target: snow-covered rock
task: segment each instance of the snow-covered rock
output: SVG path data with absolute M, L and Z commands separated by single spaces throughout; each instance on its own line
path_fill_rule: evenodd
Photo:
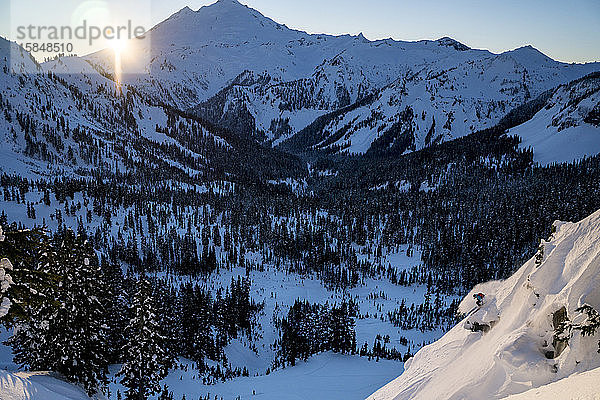
M 2 258 L 0 261 L 0 318 L 5 317 L 8 313 L 12 304 L 10 299 L 2 296 L 10 287 L 14 283 L 11 276 L 8 272 L 13 270 L 13 266 L 8 258 Z M 2 229 L 0 226 L 0 242 L 4 241 L 5 237 Z
M 600 210 L 578 223 L 555 222 L 555 231 L 549 241 L 543 243 L 543 249 L 505 281 L 488 283 L 476 286 L 461 303 L 460 310 L 465 313 L 476 310 L 436 342 L 420 350 L 405 366 L 405 373 L 369 397 L 370 400 L 401 399 L 481 399 L 501 398 L 540 387 L 567 377 L 600 368 L 600 356 L 598 352 L 600 329 L 593 335 L 583 336 L 579 327 L 590 322 L 580 308 L 586 304 L 595 310 L 600 310 Z M 488 323 L 494 321 L 487 332 L 470 330 L 469 322 Z M 478 310 L 472 295 L 480 292 L 486 293 L 486 301 Z M 561 323 L 566 316 L 566 333 L 559 334 Z M 595 392 L 600 394 L 600 384 L 596 380 Z M 561 344 L 557 338 L 566 337 L 569 341 Z M 543 393 L 554 393 L 551 385 Z

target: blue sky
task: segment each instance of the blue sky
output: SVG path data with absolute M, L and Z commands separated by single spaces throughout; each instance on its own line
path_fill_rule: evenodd
M 530 44 L 555 59 L 570 62 L 600 61 L 600 1 L 596 0 L 440 0 L 301 0 L 240 0 L 245 4 L 260 11 L 265 15 L 290 27 L 317 33 L 341 34 L 362 32 L 368 39 L 392 38 L 402 40 L 437 39 L 444 36 L 450 36 L 472 47 L 488 49 L 495 52 L 499 52 Z M 169 15 L 168 8 L 179 9 L 188 4 L 194 10 L 213 1 L 191 0 L 169 0 L 166 5 L 156 1 L 154 14 Z
M 530 44 L 556 60 L 568 62 L 600 61 L 600 0 L 505 0 L 499 1 L 477 0 L 370 0 L 241 0 L 242 3 L 258 10 L 265 15 L 292 28 L 304 30 L 312 33 L 355 34 L 362 32 L 369 39 L 392 38 L 402 40 L 437 39 L 444 36 L 449 36 L 475 48 L 482 48 L 499 52 Z M 148 23 L 155 24 L 187 5 L 195 10 L 215 0 L 126 0 L 119 2 L 123 8 L 130 7 L 133 15 L 140 13 L 140 3 L 151 9 Z M 0 0 L 0 36 L 10 36 L 9 19 L 11 2 L 21 2 L 25 0 Z M 62 5 L 69 0 L 61 0 Z

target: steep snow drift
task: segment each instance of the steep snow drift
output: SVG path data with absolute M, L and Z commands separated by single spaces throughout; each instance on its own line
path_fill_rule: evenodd
M 526 400 L 561 399 L 594 400 L 600 399 L 600 390 L 598 386 L 600 383 L 600 367 L 580 374 L 575 374 L 569 377 L 538 388 L 532 389 L 526 392 L 507 397 L 506 400 Z
M 600 309 L 600 211 L 578 223 L 555 222 L 555 232 L 548 242 L 543 241 L 537 254 L 507 280 L 477 285 L 462 302 L 459 309 L 468 316 L 438 341 L 424 348 L 405 364 L 405 373 L 372 395 L 370 400 L 395 399 L 478 399 L 499 398 L 523 392 L 600 366 L 600 356 L 598 352 L 600 329 L 592 336 L 582 336 L 579 327 L 590 324 L 587 315 L 576 309 L 587 304 L 595 310 Z M 486 293 L 485 303 L 479 309 L 475 304 L 473 293 Z M 555 332 L 563 320 L 568 327 L 563 336 Z M 596 381 L 596 391 L 600 393 L 600 381 Z M 557 340 L 566 337 L 569 341 Z
M 12 373 L 0 369 L 0 387 L 1 391 L 0 396 L 1 400 L 88 400 L 90 399 L 82 388 L 63 381 L 51 376 L 50 374 L 41 372 L 33 373 L 22 372 Z

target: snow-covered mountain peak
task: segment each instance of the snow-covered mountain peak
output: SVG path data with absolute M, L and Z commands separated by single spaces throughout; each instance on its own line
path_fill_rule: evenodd
M 369 41 L 364 35 L 361 31 L 356 37 L 356 40 L 361 42 L 364 43 L 368 43 Z
M 196 46 L 212 42 L 216 42 L 231 45 L 247 44 L 253 41 L 263 42 L 275 39 L 282 34 L 293 35 L 297 33 L 281 25 L 266 17 L 256 10 L 250 8 L 234 0 L 220 0 L 215 3 L 202 7 L 195 12 L 188 7 L 184 8 L 156 26 L 150 32 L 154 46 L 162 47 L 171 45 L 186 46 Z M 285 39 L 290 40 L 292 37 L 286 36 Z
M 196 11 L 196 14 L 201 17 L 207 15 L 213 17 L 222 17 L 245 16 L 273 21 L 256 10 L 240 3 L 236 0 L 219 0 L 214 3 L 202 7 Z
M 182 16 L 191 15 L 195 12 L 188 6 L 186 6 L 171 16 Z
M 462 43 L 461 43 L 456 40 L 449 37 L 443 37 L 437 40 L 438 44 L 442 46 L 451 47 L 459 51 L 466 51 L 471 49 L 467 46 Z
M 539 67 L 541 65 L 557 64 L 557 62 L 546 55 L 531 45 L 525 45 L 527 46 L 520 47 L 511 51 L 508 51 L 502 54 L 507 57 L 511 57 L 520 64 L 528 68 L 532 68 Z
M 217 5 L 223 7 L 228 7 L 231 9 L 239 8 L 240 7 L 250 9 L 249 7 L 240 3 L 239 1 L 235 0 L 217 0 L 216 2 L 212 4 L 212 6 L 216 6 Z

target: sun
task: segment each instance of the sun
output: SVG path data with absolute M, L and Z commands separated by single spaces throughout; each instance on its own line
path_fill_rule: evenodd
M 119 39 L 115 38 L 115 39 L 110 40 L 109 44 L 116 54 L 121 54 L 127 47 L 127 40 L 123 39 Z

